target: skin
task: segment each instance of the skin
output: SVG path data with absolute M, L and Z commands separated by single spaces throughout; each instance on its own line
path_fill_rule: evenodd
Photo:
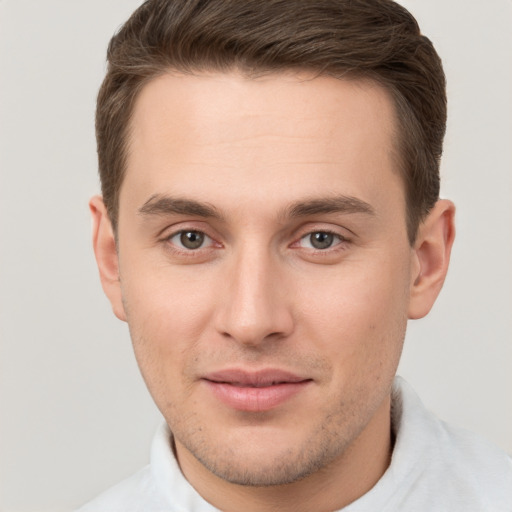
M 120 196 L 117 244 L 101 197 L 92 198 L 94 243 L 102 284 L 116 315 L 129 324 L 135 355 L 150 392 L 174 434 L 177 456 L 184 475 L 206 500 L 224 511 L 326 511 L 339 509 L 370 490 L 386 470 L 390 459 L 390 389 L 400 356 L 408 318 L 420 318 L 429 312 L 445 278 L 454 235 L 452 202 L 440 200 L 420 227 L 414 247 L 407 240 L 404 189 L 397 167 L 394 145 L 396 128 L 392 103 L 385 90 L 373 84 L 284 72 L 252 80 L 234 72 L 230 74 L 164 75 L 146 85 L 137 101 L 132 119 L 129 158 Z M 276 407 L 258 412 L 236 410 L 215 398 L 203 376 L 228 367 L 251 371 L 270 368 L 289 371 L 309 381 L 300 391 Z M 181 234 L 186 230 L 206 235 L 198 249 L 185 248 Z M 313 247 L 312 232 L 328 240 L 332 245 L 320 249 Z

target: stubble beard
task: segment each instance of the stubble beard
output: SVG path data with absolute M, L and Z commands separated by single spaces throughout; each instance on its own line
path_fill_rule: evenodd
M 323 423 L 311 428 L 308 435 L 294 445 L 288 447 L 278 446 L 271 451 L 268 447 L 268 442 L 262 443 L 267 447 L 251 456 L 240 446 L 230 445 L 229 439 L 224 439 L 222 443 L 213 443 L 203 427 L 194 428 L 187 422 L 175 421 L 171 423 L 171 430 L 184 448 L 210 472 L 224 481 L 242 486 L 259 487 L 281 486 L 297 482 L 320 471 L 326 471 L 330 465 L 342 463 L 343 458 L 348 454 L 354 441 L 364 429 L 377 408 L 378 404 L 370 410 L 362 410 L 357 399 L 348 403 L 343 403 L 336 412 L 326 416 Z
M 167 384 L 164 376 L 141 371 L 156 403 L 165 417 L 174 437 L 190 455 L 212 474 L 227 482 L 243 486 L 258 487 L 281 486 L 300 481 L 320 471 L 324 472 L 334 465 L 342 465 L 357 440 L 389 393 L 400 352 L 398 351 L 387 363 L 388 372 L 374 371 L 375 381 L 362 381 L 346 395 L 347 390 L 340 389 L 336 398 L 329 400 L 324 409 L 315 411 L 318 421 L 313 423 L 308 415 L 302 416 L 309 425 L 306 430 L 300 429 L 306 425 L 288 425 L 289 432 L 304 431 L 291 443 L 282 430 L 280 436 L 285 441 L 280 444 L 270 437 L 268 432 L 260 437 L 253 424 L 253 449 L 247 449 L 247 440 L 240 438 L 236 444 L 229 437 L 229 432 L 219 435 L 220 426 L 213 425 L 197 411 L 184 412 L 189 408 L 184 406 L 188 397 L 182 396 L 177 403 L 167 396 L 151 392 Z M 307 363 L 324 375 L 330 374 L 330 362 L 307 354 L 302 359 L 298 358 L 294 367 L 307 369 Z M 155 355 L 135 350 L 140 369 L 160 366 L 154 361 Z M 183 370 L 183 381 L 191 384 L 190 374 L 194 374 L 195 358 L 190 357 L 191 372 L 187 367 Z M 246 360 L 248 355 L 228 354 L 222 353 L 223 360 Z M 136 336 L 131 332 L 134 349 L 146 344 L 143 336 Z M 176 449 L 178 461 L 181 466 L 180 453 Z M 377 360 L 373 364 L 381 367 L 381 362 Z M 261 421 L 262 433 L 266 422 Z M 380 388 L 380 392 L 375 395 L 375 388 Z M 402 328 L 402 341 L 406 331 Z M 216 358 L 204 356 L 210 361 Z M 254 354 L 255 359 L 259 359 L 260 355 Z

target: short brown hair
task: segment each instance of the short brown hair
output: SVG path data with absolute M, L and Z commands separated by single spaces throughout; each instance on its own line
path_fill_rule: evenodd
M 429 39 L 422 35 L 416 21 L 408 11 L 391 0 L 147 0 L 132 15 L 110 42 L 107 53 L 108 70 L 98 95 L 96 122 L 99 169 L 103 196 L 114 230 L 117 224 L 119 191 L 123 180 L 129 142 L 129 126 L 135 100 L 142 87 L 152 79 L 170 70 L 188 73 L 204 71 L 228 71 L 235 69 L 250 75 L 288 70 L 306 70 L 339 78 L 357 78 L 373 80 L 387 89 L 394 101 L 398 123 L 397 147 L 406 196 L 408 238 L 413 243 L 420 222 L 439 198 L 439 166 L 446 123 L 445 79 L 440 59 Z

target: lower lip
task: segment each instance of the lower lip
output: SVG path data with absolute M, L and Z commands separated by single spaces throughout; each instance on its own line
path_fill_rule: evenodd
M 240 411 L 255 412 L 261 412 L 271 410 L 284 403 L 301 391 L 305 389 L 312 381 L 308 380 L 299 382 L 289 383 L 281 383 L 265 387 L 241 387 L 226 383 L 216 382 L 204 380 L 208 387 L 219 400 L 230 407 Z

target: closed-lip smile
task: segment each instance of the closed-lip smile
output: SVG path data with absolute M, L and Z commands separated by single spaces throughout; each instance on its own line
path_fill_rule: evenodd
M 269 368 L 253 371 L 234 368 L 207 373 L 202 379 L 217 399 L 229 407 L 237 410 L 249 412 L 260 412 L 276 408 L 293 397 L 312 382 L 311 378 L 300 376 L 288 371 L 274 368 Z

